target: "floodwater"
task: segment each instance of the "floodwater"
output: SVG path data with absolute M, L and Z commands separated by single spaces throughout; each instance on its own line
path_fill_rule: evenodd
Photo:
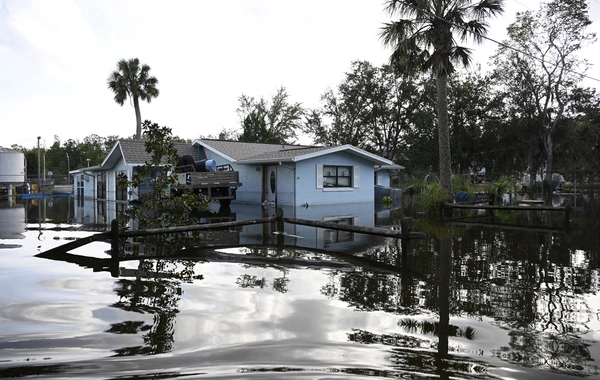
M 456 211 L 454 221 L 435 225 L 416 218 L 413 230 L 425 232 L 427 238 L 404 244 L 390 238 L 286 224 L 284 236 L 272 234 L 273 224 L 237 227 L 229 231 L 198 232 L 163 242 L 160 251 L 172 246 L 172 257 L 156 258 L 156 248 L 144 241 L 129 242 L 122 261 L 110 260 L 108 242 L 94 242 L 64 254 L 43 255 L 51 248 L 107 230 L 116 206 L 68 198 L 51 198 L 0 203 L 0 378 L 180 379 L 372 379 L 376 378 L 531 379 L 600 378 L 600 202 L 589 196 L 555 196 L 549 202 L 559 207 L 569 201 L 572 207 L 568 226 L 563 212 L 521 211 Z M 419 217 L 413 203 L 404 199 L 401 209 L 375 211 L 371 205 L 283 210 L 286 216 L 359 225 L 397 228 L 401 217 Z M 207 223 L 247 220 L 273 213 L 258 206 L 232 204 L 229 210 L 214 206 L 197 217 Z

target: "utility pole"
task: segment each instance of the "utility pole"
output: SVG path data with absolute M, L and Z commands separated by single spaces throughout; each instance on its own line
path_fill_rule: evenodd
M 69 175 L 70 169 L 70 165 L 68 152 L 66 152 L 67 163 L 68 169 L 67 175 L 68 179 L 68 185 L 70 185 L 70 173 Z
M 38 136 L 37 139 L 38 157 L 38 178 L 37 176 L 38 188 L 40 185 L 40 180 L 41 176 L 40 172 L 41 168 L 40 155 L 40 136 Z

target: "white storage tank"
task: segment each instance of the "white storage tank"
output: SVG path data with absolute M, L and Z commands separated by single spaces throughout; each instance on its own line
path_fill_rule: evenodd
M 0 147 L 0 184 L 4 184 L 17 185 L 25 182 L 25 157 L 23 153 L 19 151 L 11 149 Z

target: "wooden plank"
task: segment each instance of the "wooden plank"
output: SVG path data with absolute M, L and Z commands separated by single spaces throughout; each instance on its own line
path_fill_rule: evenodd
M 60 253 L 65 253 L 69 251 L 80 247 L 95 241 L 106 240 L 111 238 L 111 232 L 101 233 L 95 234 L 69 242 L 41 253 L 35 256 L 43 257 L 40 255 L 50 255 Z
M 263 218 L 250 220 L 230 222 L 206 224 L 172 227 L 130 231 L 120 232 L 118 237 L 129 237 L 155 235 L 166 233 L 175 233 L 193 231 L 209 230 L 214 229 L 256 224 L 267 223 L 275 221 L 277 219 L 273 217 L 274 218 Z
M 541 206 L 531 207 L 533 208 L 522 206 L 505 206 L 483 205 L 473 205 L 451 204 L 447 204 L 443 206 L 448 208 L 463 209 L 480 209 L 503 210 L 509 210 L 532 211 L 565 211 L 567 207 L 557 207 Z
M 329 222 L 289 218 L 284 217 L 283 221 L 287 223 L 297 224 L 321 228 L 331 229 L 352 232 L 382 236 L 397 238 L 402 238 L 402 231 L 388 229 L 351 225 L 347 225 Z M 409 232 L 409 239 L 420 239 L 426 237 L 424 233 L 414 232 Z
M 519 204 L 530 205 L 543 205 L 544 201 L 540 200 L 519 200 Z
M 532 232 L 541 233 L 567 233 L 566 229 L 543 227 L 545 226 L 532 226 L 516 225 L 496 223 L 473 222 L 467 221 L 452 221 L 447 222 L 453 226 L 462 227 L 469 227 L 490 228 L 508 230 L 512 230 Z

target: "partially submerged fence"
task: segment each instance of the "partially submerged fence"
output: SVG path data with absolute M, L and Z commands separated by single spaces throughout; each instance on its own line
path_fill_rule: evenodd
M 128 231 L 119 231 L 118 220 L 111 221 L 111 230 L 96 234 L 67 243 L 44 252 L 45 257 L 54 253 L 64 253 L 96 241 L 111 241 L 111 257 L 117 260 L 119 256 L 119 245 L 120 239 L 125 238 L 178 233 L 224 229 L 241 226 L 274 222 L 276 225 L 277 245 L 282 246 L 286 235 L 284 231 L 284 224 L 289 223 L 328 229 L 389 237 L 402 240 L 402 249 L 403 255 L 411 251 L 410 239 L 425 239 L 425 233 L 412 231 L 412 218 L 405 218 L 401 220 L 400 230 L 383 228 L 347 225 L 331 222 L 309 220 L 284 217 L 282 209 L 278 207 L 276 217 L 254 219 L 248 220 L 206 224 Z
M 558 207 L 542 206 L 534 204 L 529 204 L 521 206 L 509 206 L 491 205 L 471 204 L 467 204 L 453 203 L 444 205 L 443 208 L 452 209 L 468 209 L 493 210 L 501 210 L 524 211 L 537 211 L 560 212 L 564 212 L 565 225 L 568 230 L 570 224 L 570 217 L 571 207 L 569 203 L 564 207 Z

